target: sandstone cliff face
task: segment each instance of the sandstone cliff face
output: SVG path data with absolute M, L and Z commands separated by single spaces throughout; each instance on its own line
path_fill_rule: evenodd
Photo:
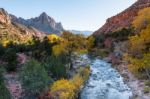
M 6 24 L 10 24 L 11 23 L 9 14 L 2 8 L 0 8 L 0 23 Z
M 126 28 L 130 27 L 134 19 L 137 15 L 139 11 L 140 10 L 147 7 L 150 7 L 150 0 L 139 0 L 130 7 L 124 11 L 115 16 L 111 17 L 112 18 L 107 19 L 106 23 L 99 29 L 95 32 L 94 31 L 94 35 L 97 35 L 101 33 L 107 33 L 115 31 L 122 28 Z
M 28 19 L 27 20 L 22 18 L 17 18 L 16 16 L 12 15 L 11 14 L 11 19 L 14 23 L 15 22 L 22 24 L 26 26 L 31 26 L 35 28 L 48 34 L 54 33 L 60 35 L 60 33 L 64 30 L 62 24 L 60 23 L 55 22 L 55 21 L 52 17 L 48 16 L 44 11 L 43 13 L 39 15 L 39 16 L 34 18 Z

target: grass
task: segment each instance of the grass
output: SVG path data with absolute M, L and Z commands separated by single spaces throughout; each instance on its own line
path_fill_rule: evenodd
M 144 91 L 145 94 L 150 92 L 150 87 L 145 87 L 143 91 Z

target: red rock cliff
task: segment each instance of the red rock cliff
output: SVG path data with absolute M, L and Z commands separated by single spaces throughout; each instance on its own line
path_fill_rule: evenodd
M 97 35 L 101 33 L 106 33 L 110 32 L 123 28 L 129 28 L 127 27 L 131 26 L 132 23 L 134 18 L 136 17 L 139 11 L 140 10 L 147 7 L 150 7 L 150 0 L 139 0 L 136 2 L 130 7 L 124 11 L 115 16 L 112 17 L 108 19 L 107 20 L 106 22 L 101 28 L 94 32 L 94 35 Z

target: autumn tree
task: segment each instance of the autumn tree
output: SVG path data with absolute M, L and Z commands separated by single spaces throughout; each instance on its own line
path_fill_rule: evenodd
M 70 80 L 64 79 L 59 80 L 55 82 L 54 82 L 50 89 L 51 89 L 50 93 L 53 95 L 54 99 L 78 99 L 78 93 L 79 93 L 81 88 L 85 82 L 85 80 L 86 82 L 88 78 L 90 73 L 90 68 L 88 67 L 82 67 L 78 70 L 77 74 L 74 75 Z
M 146 50 L 147 46 L 150 42 L 150 28 L 149 30 L 150 26 L 150 8 L 146 8 L 144 9 L 140 11 L 139 11 L 138 15 L 133 22 L 133 27 L 135 27 L 135 30 L 138 30 L 138 34 L 137 34 L 134 36 L 129 37 L 129 48 L 130 54 L 135 55 L 133 56 L 140 55 Z
M 134 36 L 129 37 L 129 50 L 128 54 L 126 58 L 129 62 L 129 69 L 135 74 L 145 74 L 150 80 L 150 67 L 149 63 L 150 65 L 149 59 L 150 61 L 150 8 L 146 8 L 142 10 L 141 10 L 138 15 L 135 19 L 133 23 L 134 28 L 135 26 L 136 32 L 137 34 Z
M 143 52 L 147 50 L 148 52 L 149 50 L 150 49 L 145 49 L 150 45 L 148 45 L 150 42 L 150 31 L 149 27 L 150 29 L 150 24 L 148 25 L 147 25 L 145 29 L 142 29 L 140 33 L 134 36 L 129 37 L 129 43 L 130 47 L 129 45 L 129 50 L 131 53 L 132 54 L 135 56 L 137 55 L 141 55 Z
M 86 44 L 87 46 L 86 39 L 83 35 L 78 34 L 78 35 L 73 34 L 69 32 L 65 31 L 62 35 L 61 37 L 65 39 L 67 41 L 62 43 L 66 43 L 62 45 L 65 45 L 65 50 L 67 51 L 67 55 L 69 58 L 70 65 L 70 69 L 74 68 L 73 67 L 73 62 L 72 64 L 73 57 L 75 54 L 73 53 L 79 53 L 84 50 L 86 50 L 87 47 Z
M 142 58 L 137 58 L 129 56 L 127 58 L 128 61 L 130 62 L 128 66 L 130 71 L 136 75 L 138 75 L 136 76 L 140 75 L 144 73 L 150 80 L 150 60 L 149 62 L 150 58 L 150 53 L 146 53 L 148 54 L 144 54 Z
M 91 36 L 87 38 L 87 49 L 90 51 L 94 46 L 95 38 L 92 36 Z
M 148 24 L 150 24 L 150 8 L 148 8 L 150 7 L 146 8 L 142 10 L 139 11 L 138 15 L 133 22 L 133 27 L 137 30 L 135 31 L 139 31 L 146 27 L 147 27 Z
M 51 92 L 53 95 L 54 99 L 75 99 L 75 92 L 74 94 L 75 87 L 69 80 L 61 79 L 63 80 L 59 80 L 54 83 L 51 88 Z

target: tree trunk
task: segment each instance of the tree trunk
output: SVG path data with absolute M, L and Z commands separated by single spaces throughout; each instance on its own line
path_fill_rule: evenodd
M 72 56 L 72 51 L 70 49 L 69 53 L 69 57 L 70 69 L 71 71 L 73 69 Z
M 150 80 L 150 73 L 148 69 L 145 70 L 148 77 Z

